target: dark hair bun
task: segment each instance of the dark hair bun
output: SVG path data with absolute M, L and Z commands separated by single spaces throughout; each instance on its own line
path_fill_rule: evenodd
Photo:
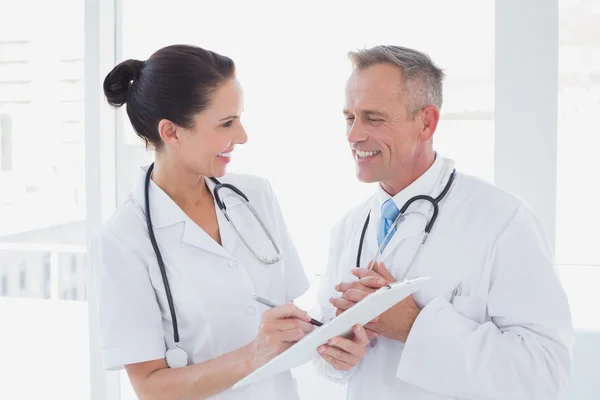
M 103 87 L 105 95 L 109 104 L 116 107 L 119 107 L 126 103 L 128 98 L 128 94 L 132 84 L 139 76 L 144 63 L 143 61 L 133 59 L 129 59 L 115 66 L 111 72 L 106 77 L 104 81 Z
M 158 131 L 159 122 L 164 119 L 184 128 L 193 128 L 195 115 L 210 106 L 213 94 L 222 83 L 235 76 L 235 63 L 229 58 L 196 46 L 184 45 L 173 45 L 161 48 L 144 61 L 129 59 L 116 66 L 105 78 L 103 87 L 108 103 L 115 107 L 119 107 L 126 103 L 127 114 L 135 132 L 147 145 L 151 144 L 156 151 L 161 148 L 163 142 Z

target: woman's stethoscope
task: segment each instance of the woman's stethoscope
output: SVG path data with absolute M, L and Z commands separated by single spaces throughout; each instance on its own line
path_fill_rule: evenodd
M 430 202 L 433 207 L 433 213 L 425 227 L 425 234 L 411 262 L 399 281 L 404 280 L 415 263 L 422 248 L 426 242 L 439 214 L 439 204 L 449 192 L 454 180 L 456 171 L 454 169 L 449 178 L 447 183 L 441 193 L 435 198 L 428 195 L 418 195 L 411 198 L 403 205 L 398 216 L 390 227 L 385 237 L 382 241 L 371 263 L 369 268 L 373 268 L 383 248 L 393 233 L 395 228 L 404 218 L 405 213 L 410 206 L 414 202 L 422 200 Z M 356 262 L 356 268 L 360 268 L 360 262 L 365 236 L 370 219 L 370 210 L 362 230 L 358 250 Z
M 263 222 L 250 203 L 246 195 L 241 190 L 230 184 L 222 183 L 217 179 L 212 177 L 210 178 L 216 185 L 213 191 L 213 195 L 216 203 L 240 239 L 253 256 L 259 261 L 264 264 L 270 265 L 282 260 L 281 253 L 268 229 Z M 260 224 L 275 249 L 276 255 L 272 258 L 261 257 L 257 255 L 243 237 L 229 216 L 227 212 L 226 206 L 219 196 L 218 191 L 223 188 L 228 188 L 239 196 Z M 179 334 L 176 314 L 164 263 L 163 259 L 156 240 L 151 220 L 149 193 L 150 179 L 154 166 L 154 162 L 148 169 L 145 179 L 145 213 L 148 231 L 161 273 L 172 321 L 174 341 L 174 347 L 169 348 L 165 355 L 166 364 L 171 368 L 186 367 L 189 363 L 190 359 L 186 351 L 178 346 L 179 342 Z

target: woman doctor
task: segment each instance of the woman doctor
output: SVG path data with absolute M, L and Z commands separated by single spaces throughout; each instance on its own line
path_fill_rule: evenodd
M 290 303 L 308 289 L 308 283 L 296 250 L 288 234 L 276 199 L 267 180 L 248 175 L 226 174 L 226 167 L 237 145 L 248 140 L 239 118 L 243 108 L 241 87 L 235 76 L 235 64 L 227 57 L 193 46 L 176 45 L 160 49 L 146 61 L 128 60 L 116 66 L 104 80 L 104 91 L 109 103 L 117 108 L 127 103 L 127 114 L 136 133 L 155 149 L 155 162 L 142 170 L 136 185 L 126 200 L 90 240 L 90 255 L 99 311 L 100 338 L 104 367 L 108 370 L 126 369 L 135 391 L 140 399 L 298 399 L 293 378 L 288 372 L 233 390 L 235 383 L 289 347 L 313 329 L 308 314 Z M 286 305 L 270 309 L 256 302 L 252 295 L 262 296 Z M 263 224 L 263 228 L 235 188 L 246 196 Z M 216 177 L 224 186 L 214 193 L 218 184 L 209 177 Z M 167 280 L 162 279 L 161 260 Z

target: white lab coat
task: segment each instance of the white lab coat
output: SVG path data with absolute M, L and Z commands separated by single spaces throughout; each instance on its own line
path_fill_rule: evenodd
M 187 216 L 153 181 L 150 188 L 150 206 L 155 235 L 165 263 L 179 326 L 180 346 L 186 350 L 194 364 L 215 358 L 251 342 L 258 333 L 262 313 L 268 308 L 252 300 L 252 295 L 257 294 L 282 303 L 291 301 L 304 293 L 309 285 L 296 250 L 289 236 L 277 201 L 267 180 L 247 175 L 228 174 L 220 181 L 232 184 L 245 193 L 273 236 L 283 255 L 283 260 L 272 265 L 265 265 L 255 259 L 237 236 L 220 210 L 216 207 L 223 248 Z M 144 178 L 147 168 L 143 168 L 136 186 L 125 202 L 91 239 L 90 246 L 91 269 L 98 301 L 100 340 L 104 365 L 107 370 L 122 369 L 126 364 L 164 358 L 165 351 L 174 344 L 172 323 L 161 275 L 148 234 L 144 212 Z M 225 201 L 229 215 L 246 240 L 252 245 L 258 255 L 273 256 L 275 252 L 259 224 L 244 204 L 226 188 L 218 192 Z M 217 399 L 297 399 L 295 382 L 289 371 L 279 375 L 234 391 L 229 390 L 212 398 Z M 207 179 L 208 186 L 213 191 L 214 183 Z
M 453 186 L 441 205 L 437 221 L 429 238 L 408 277 L 431 276 L 432 280 L 413 296 L 422 309 L 405 344 L 380 337 L 374 347 L 367 346 L 367 354 L 351 372 L 336 371 L 320 358 L 315 361 L 319 371 L 334 380 L 348 381 L 348 399 L 409 399 L 413 400 L 456 399 L 555 400 L 570 376 L 573 330 L 568 302 L 558 277 L 551 249 L 545 237 L 539 220 L 522 200 L 478 179 L 458 173 Z M 376 251 L 381 204 L 391 196 L 378 187 L 378 193 L 349 212 L 333 229 L 327 272 L 321 282 L 319 300 L 321 313 L 325 319 L 332 318 L 334 310 L 328 301 L 330 296 L 340 296 L 333 288 L 337 282 L 357 279 L 350 272 L 355 266 L 360 235 L 367 213 L 372 210 L 360 266 L 365 267 Z M 408 266 L 423 235 L 425 220 L 433 212 L 429 202 L 418 202 L 408 214 L 379 258 L 397 279 Z M 399 208 L 410 198 L 419 194 L 439 195 L 454 167 L 453 161 L 438 156 L 432 166 L 422 177 L 393 198 Z M 460 291 L 452 300 L 452 293 L 458 286 Z

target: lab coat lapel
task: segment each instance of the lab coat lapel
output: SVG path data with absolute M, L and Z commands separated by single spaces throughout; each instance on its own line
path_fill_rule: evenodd
M 215 200 L 215 207 L 220 228 L 221 242 L 223 246 L 229 253 L 231 258 L 235 258 L 234 255 L 239 245 L 243 245 L 236 232 L 233 225 L 237 228 L 241 235 L 244 235 L 246 231 L 245 229 L 247 224 L 246 219 L 250 213 L 247 209 L 248 214 L 244 214 L 245 206 L 242 199 L 235 193 L 227 187 L 221 187 L 218 192 L 221 201 L 225 207 L 225 211 L 221 210 Z M 214 193 L 216 185 L 212 180 L 206 177 L 206 182 L 209 189 L 213 194 L 213 198 L 217 198 Z M 225 212 L 229 216 L 230 220 L 225 216 Z
M 185 229 L 182 241 L 186 243 L 229 259 L 237 259 L 234 255 L 234 251 L 238 240 L 235 232 L 219 207 L 215 200 L 215 206 L 222 246 L 189 218 L 186 219 Z M 242 206 L 241 202 L 236 196 L 232 196 L 230 190 L 224 188 L 219 191 L 219 195 L 222 201 L 227 207 L 227 211 L 234 221 L 239 230 L 243 229 L 243 220 L 235 215 L 235 211 Z M 208 176 L 205 181 L 209 189 L 213 194 L 213 199 L 215 199 L 214 191 L 216 185 Z
M 428 202 L 425 202 L 409 209 L 403 220 L 398 223 L 396 232 L 392 236 L 386 247 L 381 255 L 379 255 L 378 260 L 384 262 L 389 259 L 399 245 L 404 239 L 418 235 L 423 233 L 426 223 L 426 215 Z M 365 247 L 364 254 L 361 261 L 361 267 L 366 267 L 371 259 L 372 260 L 379 246 L 377 239 L 381 215 L 379 202 L 376 196 L 371 203 L 371 217 L 365 239 Z
M 232 258 L 228 251 L 220 245 L 207 233 L 189 218 L 186 218 L 182 242 L 226 258 Z
M 380 258 L 384 263 L 387 258 L 390 258 L 400 244 L 405 239 L 414 237 L 423 233 L 426 225 L 426 220 L 425 216 L 422 212 L 423 207 L 419 206 L 419 212 L 415 211 L 407 214 L 401 219 L 397 226 L 397 230 L 393 235 L 384 250 Z M 428 204 L 430 203 L 424 202 Z
M 247 237 L 246 228 L 246 219 L 251 217 L 250 213 L 247 209 L 247 214 L 243 214 L 244 209 L 247 207 L 241 204 L 235 207 L 227 206 L 226 211 L 230 219 L 230 221 L 226 219 L 224 212 L 217 210 L 219 222 L 219 226 L 221 227 L 221 238 L 223 245 L 228 252 L 233 255 L 237 251 L 239 246 L 244 246 L 234 228 L 234 225 L 243 237 Z

